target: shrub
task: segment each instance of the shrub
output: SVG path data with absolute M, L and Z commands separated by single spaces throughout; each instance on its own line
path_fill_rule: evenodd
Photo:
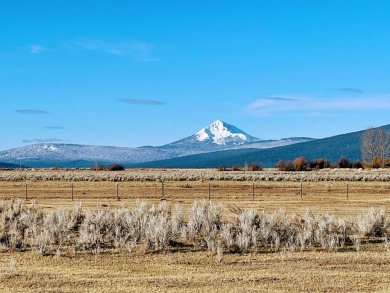
M 352 168 L 357 169 L 363 168 L 363 167 L 362 163 L 358 160 L 355 160 L 352 164 Z
M 285 165 L 286 167 L 286 171 L 294 171 L 294 169 L 293 162 L 291 161 L 286 161 Z
M 296 171 L 306 171 L 307 169 L 308 163 L 305 157 L 299 157 L 295 159 L 293 163 L 294 169 Z
M 241 171 L 241 169 L 239 165 L 235 164 L 232 166 L 232 171 Z
M 343 157 L 342 157 L 338 160 L 337 165 L 337 167 L 340 168 L 350 168 L 351 166 L 351 164 L 349 160 Z
M 372 163 L 364 162 L 363 164 L 363 168 L 368 170 L 372 169 Z
M 279 160 L 276 165 L 276 169 L 277 167 L 279 171 L 285 171 L 285 163 L 281 160 Z
M 384 166 L 385 168 L 389 168 L 390 166 L 390 158 L 385 158 L 384 162 Z
M 276 165 L 276 166 L 279 170 L 280 171 L 293 171 L 295 170 L 294 167 L 293 163 L 291 161 L 287 161 L 285 162 L 281 160 L 279 160 Z
M 120 164 L 114 164 L 110 166 L 106 169 L 109 171 L 121 171 L 125 170 L 124 166 Z
M 319 169 L 330 168 L 330 165 L 329 160 L 321 158 L 322 159 L 317 159 L 310 162 L 309 166 L 311 169 L 315 169 L 317 170 Z
M 225 165 L 221 165 L 216 169 L 219 171 L 226 171 L 226 169 L 227 169 Z
M 250 170 L 253 171 L 262 171 L 263 169 L 263 167 L 259 164 L 255 162 L 252 162 L 250 166 Z
M 91 169 L 97 171 L 102 171 L 106 170 L 106 167 L 102 164 L 98 163 L 100 164 L 97 164 Z

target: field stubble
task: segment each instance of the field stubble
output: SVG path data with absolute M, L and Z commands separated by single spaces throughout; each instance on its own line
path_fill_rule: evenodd
M 390 268 L 390 256 L 381 252 L 358 252 L 296 252 L 288 256 L 279 253 L 267 254 L 227 255 L 222 263 L 216 263 L 214 258 L 203 252 L 192 252 L 169 254 L 126 255 L 113 253 L 96 256 L 87 254 L 74 257 L 45 257 L 32 253 L 2 254 L 0 260 L 0 292 L 167 292 L 387 292 L 390 288 L 389 272 Z M 10 258 L 15 258 L 17 265 L 17 274 L 11 274 L 8 268 Z

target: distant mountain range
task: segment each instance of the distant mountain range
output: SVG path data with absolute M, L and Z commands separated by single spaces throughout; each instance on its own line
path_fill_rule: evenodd
M 133 167 L 149 167 L 172 168 L 214 168 L 220 166 L 231 166 L 235 164 L 242 166 L 246 163 L 256 162 L 261 164 L 265 167 L 275 167 L 278 160 L 293 160 L 298 157 L 303 156 L 310 160 L 322 158 L 328 159 L 331 162 L 335 162 L 341 157 L 347 158 L 351 161 L 357 160 L 361 160 L 361 141 L 364 130 L 361 131 L 338 135 L 322 139 L 310 140 L 304 142 L 271 148 L 263 149 L 243 149 L 231 150 L 188 156 L 138 164 L 133 165 Z M 390 131 L 390 125 L 381 126 L 388 131 Z
M 183 139 L 166 145 L 155 147 L 141 147 L 135 148 L 104 146 L 48 143 L 35 144 L 0 152 L 0 161 L 4 164 L 14 164 L 14 166 L 18 166 L 22 165 L 32 167 L 91 167 L 98 164 L 102 164 L 106 165 L 114 163 L 120 163 L 126 166 L 131 166 L 148 162 L 161 161 L 169 159 L 174 159 L 186 156 L 213 153 L 219 151 L 226 151 L 250 149 L 266 149 L 295 144 L 314 140 L 310 138 L 301 137 L 297 138 L 289 138 L 278 140 L 261 140 L 248 134 L 236 127 L 220 120 L 218 120 L 210 125 L 202 129 L 195 134 Z M 180 164 L 180 159 L 175 164 Z

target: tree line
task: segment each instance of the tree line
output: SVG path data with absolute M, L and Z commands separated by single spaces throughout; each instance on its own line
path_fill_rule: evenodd
M 390 168 L 390 132 L 382 127 L 377 128 L 371 127 L 363 132 L 361 140 L 361 155 L 362 161 L 358 160 L 351 161 L 347 158 L 341 157 L 335 162 L 331 163 L 328 159 L 324 158 L 315 159 L 311 161 L 302 156 L 298 157 L 293 160 L 286 161 L 280 160 L 276 163 L 276 168 L 281 171 L 306 171 L 330 168 L 353 168 L 357 169 L 386 168 Z M 224 167 L 226 166 L 220 166 L 217 170 L 224 171 L 239 171 L 243 170 L 248 171 L 259 171 L 263 169 L 260 163 L 253 162 L 250 165 L 246 164 L 243 168 L 236 164 L 229 168 Z
M 362 161 L 356 160 L 352 162 L 349 159 L 342 157 L 336 162 L 332 164 L 328 160 L 323 158 L 314 160 L 309 162 L 305 157 L 299 157 L 291 161 L 287 161 L 285 162 L 281 160 L 277 162 L 276 167 L 282 171 L 302 171 L 315 170 L 327 168 L 354 168 L 358 169 L 362 168 L 366 169 L 377 168 L 390 168 L 390 132 L 382 127 L 376 128 L 370 127 L 365 131 L 363 132 L 361 142 L 361 153 Z

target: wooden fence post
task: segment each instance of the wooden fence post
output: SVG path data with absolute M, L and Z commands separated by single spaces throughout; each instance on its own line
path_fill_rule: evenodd
M 120 200 L 119 195 L 119 183 L 117 183 L 116 186 L 116 192 L 117 200 L 119 201 Z
M 25 199 L 27 202 L 28 198 L 28 185 L 26 182 L 25 187 Z
M 72 182 L 71 187 L 71 199 L 73 202 L 74 198 L 74 185 Z
M 211 198 L 211 183 L 209 182 L 208 193 L 208 197 L 210 201 Z
M 347 200 L 349 200 L 349 187 L 347 182 Z
M 252 199 L 254 202 L 255 196 L 255 184 L 253 181 L 252 188 Z
M 300 192 L 301 200 L 303 200 L 303 185 L 301 181 L 300 188 Z
M 165 199 L 165 195 L 164 184 L 164 180 L 162 180 L 162 198 Z

